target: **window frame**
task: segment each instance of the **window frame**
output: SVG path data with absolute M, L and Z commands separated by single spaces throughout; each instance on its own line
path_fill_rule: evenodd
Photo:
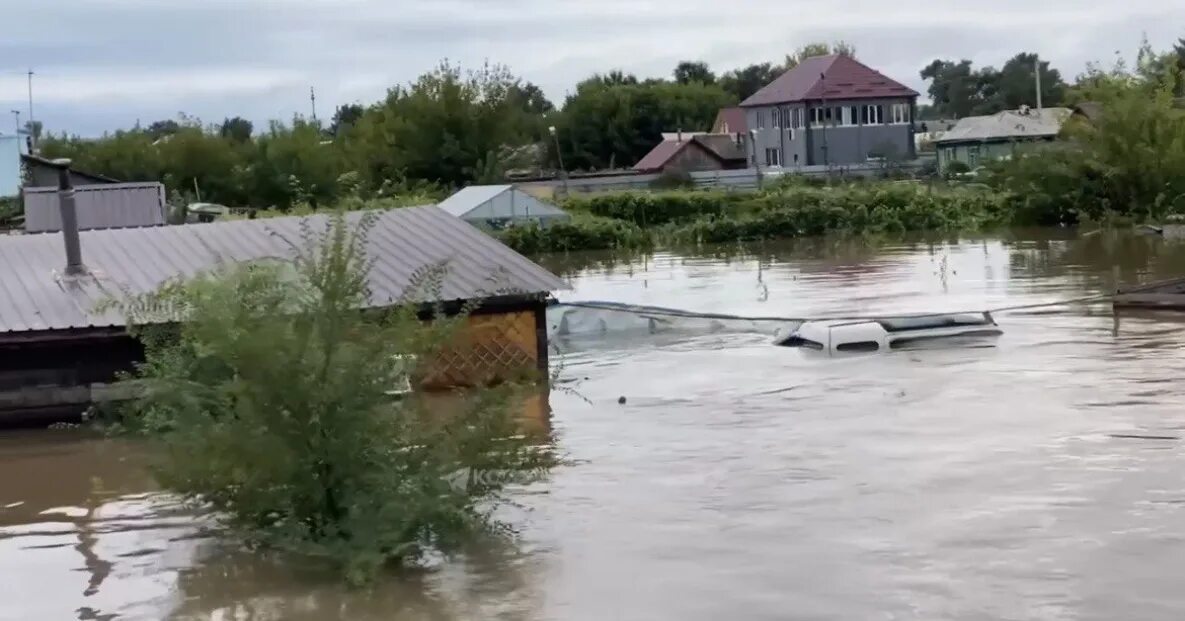
M 863 120 L 865 125 L 881 125 L 885 124 L 884 113 L 884 108 L 883 104 L 864 104 Z
M 891 105 L 891 124 L 905 125 L 911 123 L 910 104 L 906 103 L 899 103 Z

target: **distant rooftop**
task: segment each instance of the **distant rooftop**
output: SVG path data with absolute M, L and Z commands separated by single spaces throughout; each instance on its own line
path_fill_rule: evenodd
M 808 57 L 741 103 L 742 107 L 762 106 L 822 99 L 856 99 L 902 97 L 917 97 L 918 92 L 884 75 L 849 56 L 837 55 Z
M 1073 112 L 1067 108 L 1045 108 L 1040 110 L 1028 109 L 1003 111 L 993 115 L 969 117 L 963 118 L 936 142 L 940 144 L 975 141 L 994 141 L 1029 138 L 1041 138 L 1055 136 L 1060 133 L 1062 126 Z

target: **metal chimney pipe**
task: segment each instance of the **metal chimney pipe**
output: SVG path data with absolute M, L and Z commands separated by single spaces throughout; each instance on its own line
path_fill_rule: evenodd
M 1041 70 L 1041 62 L 1038 57 L 1035 62 L 1036 97 L 1036 107 L 1039 112 L 1043 109 L 1042 93 Z
M 71 159 L 57 159 L 52 162 L 58 167 L 59 178 L 58 193 L 60 214 L 62 223 L 62 232 L 66 253 L 66 262 L 65 275 L 70 276 L 76 276 L 85 274 L 86 270 L 81 257 L 79 230 L 74 190 L 72 184 L 70 173 Z

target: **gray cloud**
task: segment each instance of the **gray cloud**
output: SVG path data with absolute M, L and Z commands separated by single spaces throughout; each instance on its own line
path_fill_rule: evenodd
M 935 57 L 972 59 L 978 65 L 999 64 L 1020 50 L 1035 50 L 1072 78 L 1092 60 L 1110 62 L 1118 50 L 1131 59 L 1143 33 L 1160 49 L 1185 33 L 1185 2 L 1157 0 L 1097 0 L 1087 5 L 1077 0 L 998 0 L 994 2 L 899 0 L 891 3 L 847 0 L 525 0 L 41 0 L 5 7 L 6 21 L 35 25 L 31 28 L 9 29 L 0 45 L 0 111 L 25 107 L 24 68 L 34 67 L 38 116 L 50 129 L 89 135 L 187 112 L 212 122 L 238 114 L 260 122 L 308 111 L 308 87 L 315 84 L 322 115 L 341 102 L 377 100 L 390 85 L 406 83 L 444 58 L 472 67 L 487 59 L 507 65 L 559 101 L 578 80 L 593 72 L 619 68 L 646 76 L 666 75 L 679 59 L 705 59 L 719 72 L 753 62 L 775 61 L 805 41 L 843 39 L 856 44 L 862 60 L 924 92 L 918 70 Z

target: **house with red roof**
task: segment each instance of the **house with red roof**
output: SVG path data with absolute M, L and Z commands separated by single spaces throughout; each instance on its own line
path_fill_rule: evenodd
M 748 159 L 743 146 L 733 134 L 684 133 L 664 135 L 664 140 L 658 144 L 631 168 L 642 173 L 655 173 L 670 170 L 689 172 L 746 168 Z
M 914 139 L 917 92 L 849 56 L 836 54 L 806 58 L 740 104 L 745 113 L 745 125 L 754 141 L 752 147 L 759 166 L 791 168 L 801 166 L 858 164 L 877 158 L 899 158 L 912 159 L 916 156 Z

